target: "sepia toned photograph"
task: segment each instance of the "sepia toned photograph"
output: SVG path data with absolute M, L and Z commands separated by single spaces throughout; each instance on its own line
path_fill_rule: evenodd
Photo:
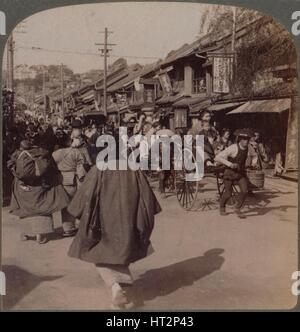
M 41 11 L 19 22 L 8 36 L 2 63 L 2 269 L 6 278 L 6 295 L 2 298 L 4 311 L 43 310 L 156 311 L 171 310 L 290 310 L 297 305 L 297 296 L 293 292 L 293 274 L 298 268 L 298 93 L 297 53 L 291 33 L 273 17 L 244 7 L 178 2 L 115 2 L 66 6 Z

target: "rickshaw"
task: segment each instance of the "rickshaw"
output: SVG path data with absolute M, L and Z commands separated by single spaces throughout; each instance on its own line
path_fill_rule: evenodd
M 225 168 L 223 165 L 217 166 L 208 166 L 204 168 L 204 173 L 202 178 L 199 178 L 195 175 L 199 174 L 199 169 L 196 162 L 195 153 L 195 149 L 183 148 L 181 146 L 178 148 L 182 148 L 182 156 L 191 160 L 195 166 L 190 170 L 186 169 L 184 162 L 181 160 L 182 164 L 178 171 L 176 168 L 171 170 L 174 178 L 170 177 L 166 188 L 170 192 L 174 192 L 180 206 L 185 210 L 189 211 L 194 209 L 199 202 L 197 209 L 199 209 L 199 204 L 201 210 L 212 209 L 224 191 L 223 174 Z M 212 187 L 208 191 L 215 193 L 208 198 L 207 195 L 202 195 L 206 192 L 203 184 L 208 178 Z M 232 198 L 230 200 L 229 204 L 234 204 L 236 200 L 236 195 L 239 191 L 239 187 L 234 185 Z M 150 171 L 146 173 L 150 179 L 157 179 L 157 171 Z M 174 165 L 174 158 L 171 163 Z
M 225 189 L 223 179 L 224 165 L 219 166 L 209 166 L 204 168 L 203 179 L 187 180 L 187 175 L 189 175 L 192 179 L 195 173 L 196 176 L 196 170 L 189 171 L 184 168 L 180 171 L 175 171 L 175 193 L 179 204 L 184 210 L 189 211 L 194 209 L 198 210 L 213 209 L 216 204 L 223 193 Z M 236 201 L 236 196 L 239 192 L 239 187 L 233 184 L 233 193 L 228 205 L 234 205 Z M 208 189 L 203 185 L 209 178 L 212 188 Z M 192 155 L 191 158 L 195 159 L 191 151 L 187 151 Z M 211 192 L 206 196 L 206 189 Z

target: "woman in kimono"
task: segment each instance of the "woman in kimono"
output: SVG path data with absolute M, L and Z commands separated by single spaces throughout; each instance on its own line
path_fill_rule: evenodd
M 79 229 L 69 249 L 69 256 L 95 264 L 97 271 L 111 291 L 112 298 L 111 305 L 113 309 L 130 308 L 133 304 L 128 299 L 124 290 L 123 286 L 132 284 L 133 280 L 129 268 L 130 264 L 147 256 L 150 243 L 150 238 L 154 225 L 154 216 L 162 210 L 146 178 L 140 170 L 100 170 L 94 165 L 86 176 L 82 185 L 76 193 L 67 210 L 80 221 Z
M 14 176 L 14 181 L 11 202 L 11 213 L 22 219 L 23 225 L 26 231 L 22 236 L 22 240 L 28 240 L 30 235 L 35 236 L 38 243 L 43 244 L 47 242 L 47 234 L 53 232 L 53 223 L 52 214 L 66 207 L 68 203 L 68 197 L 63 187 L 59 183 L 56 169 L 53 161 L 49 155 L 48 151 L 36 146 L 32 146 L 30 142 L 23 140 L 20 144 L 20 149 L 16 150 L 7 164 Z
M 82 182 L 86 174 L 86 170 L 84 166 L 86 163 L 85 157 L 82 153 L 79 148 L 72 147 L 72 141 L 70 137 L 67 137 L 64 145 L 67 147 L 61 148 L 53 152 L 52 156 L 61 175 L 62 180 L 62 184 L 71 202 L 72 198 Z M 61 212 L 63 231 L 63 237 L 73 237 L 77 231 L 75 223 L 75 218 L 69 214 L 65 207 Z M 75 142 L 79 139 L 74 139 L 73 142 L 77 145 L 79 144 Z

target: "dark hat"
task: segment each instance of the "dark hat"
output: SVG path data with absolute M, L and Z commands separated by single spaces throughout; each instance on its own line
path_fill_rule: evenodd
M 71 125 L 72 125 L 72 128 L 82 128 L 82 123 L 79 119 L 75 119 L 75 121 L 74 119 Z
M 235 130 L 234 134 L 236 137 L 240 137 L 244 138 L 249 139 L 254 136 L 253 130 L 252 130 L 248 128 L 242 128 L 244 129 L 239 129 Z

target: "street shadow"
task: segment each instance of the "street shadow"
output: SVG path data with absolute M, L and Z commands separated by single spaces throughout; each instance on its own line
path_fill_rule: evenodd
M 270 207 L 258 207 L 248 208 L 245 212 L 246 217 L 253 217 L 262 216 L 267 214 L 272 211 L 278 210 L 282 212 L 287 213 L 288 211 L 288 209 L 295 208 L 297 207 L 294 205 L 280 205 L 282 206 Z
M 50 276 L 40 277 L 33 274 L 15 265 L 3 265 L 3 271 L 6 277 L 6 296 L 4 296 L 3 306 L 5 310 L 13 309 L 15 305 L 41 283 L 46 281 L 50 281 L 58 279 L 64 276 Z
M 168 295 L 183 287 L 191 285 L 198 280 L 220 269 L 225 260 L 221 255 L 224 253 L 224 249 L 216 248 L 205 252 L 203 256 L 195 257 L 170 265 L 156 269 L 149 270 L 138 279 L 134 283 L 132 287 L 128 289 L 128 297 L 135 305 L 135 307 L 139 307 L 143 306 L 145 301 L 153 300 L 155 298 Z
M 261 216 L 273 211 L 277 210 L 281 211 L 285 213 L 291 208 L 296 208 L 296 205 L 290 205 L 288 204 L 284 205 L 282 204 L 278 206 L 267 206 L 276 198 L 281 197 L 284 202 L 284 195 L 293 194 L 295 192 L 269 191 L 260 191 L 262 192 L 255 193 L 253 197 L 247 197 L 245 204 L 246 209 L 245 210 L 245 215 L 248 217 Z M 290 203 L 287 200 L 286 203 Z

